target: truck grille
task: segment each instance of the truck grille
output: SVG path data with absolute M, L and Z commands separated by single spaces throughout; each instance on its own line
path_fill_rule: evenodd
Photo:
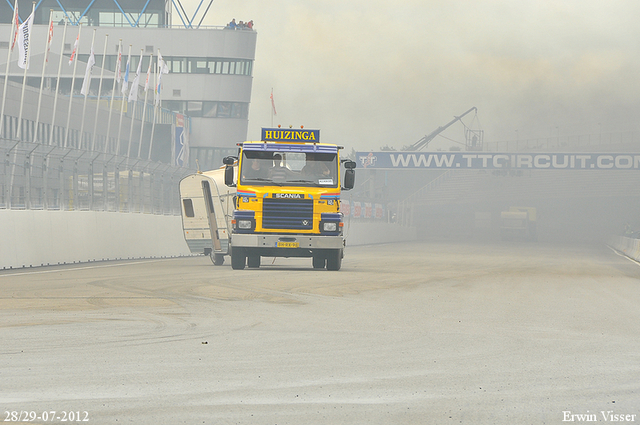
M 313 228 L 313 200 L 299 199 L 281 199 L 263 198 L 263 220 L 262 227 L 266 229 L 285 229 L 308 230 Z

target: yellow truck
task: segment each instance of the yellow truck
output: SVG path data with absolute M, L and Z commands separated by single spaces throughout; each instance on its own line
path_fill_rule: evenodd
M 183 225 L 187 242 L 192 252 L 201 252 L 211 255 L 214 264 L 222 264 L 225 255 L 230 255 L 232 269 L 260 268 L 261 257 L 311 257 L 314 269 L 337 270 L 341 268 L 345 240 L 343 236 L 343 215 L 340 211 L 341 191 L 354 188 L 356 162 L 340 159 L 340 145 L 320 143 L 320 130 L 268 128 L 262 129 L 261 141 L 239 143 L 238 156 L 224 158 L 225 167 L 215 171 L 188 176 L 181 181 L 180 187 L 183 209 Z
M 501 240 L 518 240 L 537 241 L 537 225 L 536 208 L 530 207 L 510 207 L 508 211 L 501 211 Z

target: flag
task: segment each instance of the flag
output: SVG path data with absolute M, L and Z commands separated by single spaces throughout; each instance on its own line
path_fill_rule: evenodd
M 51 43 L 53 35 L 53 20 L 51 17 L 50 22 L 50 24 L 48 34 L 47 48 L 46 52 L 45 57 L 46 62 L 48 62 L 48 59 L 50 48 Z
M 29 52 L 31 37 L 31 33 L 33 22 L 33 11 L 32 14 L 20 25 L 18 33 L 18 43 L 19 53 L 18 66 L 23 69 L 29 69 L 29 62 L 30 52 Z
M 116 66 L 116 81 L 119 83 L 121 80 L 121 65 L 122 59 L 121 48 L 121 44 L 119 44 L 118 52 L 118 56 Z
M 159 73 L 162 74 L 167 74 L 169 73 L 169 69 L 167 65 L 159 51 L 158 52 L 158 63 Z
M 162 76 L 163 74 L 167 74 L 169 73 L 169 69 L 162 57 L 162 56 L 158 50 L 158 68 L 159 72 L 158 77 L 158 83 L 156 87 L 156 105 L 160 105 L 160 95 L 162 80 Z
M 145 92 L 149 89 L 150 76 L 152 60 L 152 55 L 150 55 L 150 59 L 147 73 L 146 77 L 145 86 L 144 88 Z
M 19 25 L 19 21 L 18 4 L 17 0 L 15 0 L 14 13 L 15 28 L 11 48 L 10 50 L 13 51 L 18 35 Z
M 123 79 L 122 90 L 123 96 L 127 94 L 129 78 L 130 60 L 130 55 L 129 55 L 126 66 L 125 70 L 125 74 Z
M 72 64 L 76 54 L 79 42 L 80 29 L 79 29 L 77 38 L 76 39 L 72 53 L 69 60 L 69 65 L 71 65 Z
M 128 99 L 129 102 L 136 101 L 137 101 L 138 91 L 140 72 L 141 74 L 141 67 L 143 56 L 143 54 L 141 53 L 139 62 L 137 67 L 136 74 L 132 83 L 132 84 Z
M 271 92 L 270 98 L 272 106 L 274 116 L 275 115 L 277 115 L 274 99 L 273 94 L 273 89 Z
M 93 66 L 95 65 L 95 59 L 93 47 L 91 49 L 90 55 L 88 59 L 86 67 L 85 74 L 81 90 L 81 95 L 87 95 L 89 91 L 91 81 L 92 73 Z

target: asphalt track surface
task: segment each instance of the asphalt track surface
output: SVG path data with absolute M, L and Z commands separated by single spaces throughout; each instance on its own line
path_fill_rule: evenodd
M 640 423 L 640 267 L 603 246 L 557 246 L 541 244 L 476 244 L 441 242 L 420 242 L 348 248 L 341 272 L 311 269 L 311 259 L 267 259 L 260 270 L 233 271 L 228 264 L 215 268 L 206 257 L 82 264 L 0 272 L 0 421 L 13 422 L 11 412 L 34 412 L 38 418 L 29 423 L 63 423 L 62 412 L 77 412 L 86 424 L 555 424 L 593 419 L 605 423 L 603 411 Z M 57 419 L 42 420 L 43 412 L 56 411 Z

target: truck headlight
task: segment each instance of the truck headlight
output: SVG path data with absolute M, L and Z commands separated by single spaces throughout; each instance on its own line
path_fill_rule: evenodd
M 323 225 L 323 231 L 326 232 L 337 232 L 338 230 L 338 223 L 334 222 L 324 222 Z
M 239 219 L 237 221 L 237 226 L 239 229 L 243 229 L 248 230 L 252 228 L 252 222 L 251 220 Z

